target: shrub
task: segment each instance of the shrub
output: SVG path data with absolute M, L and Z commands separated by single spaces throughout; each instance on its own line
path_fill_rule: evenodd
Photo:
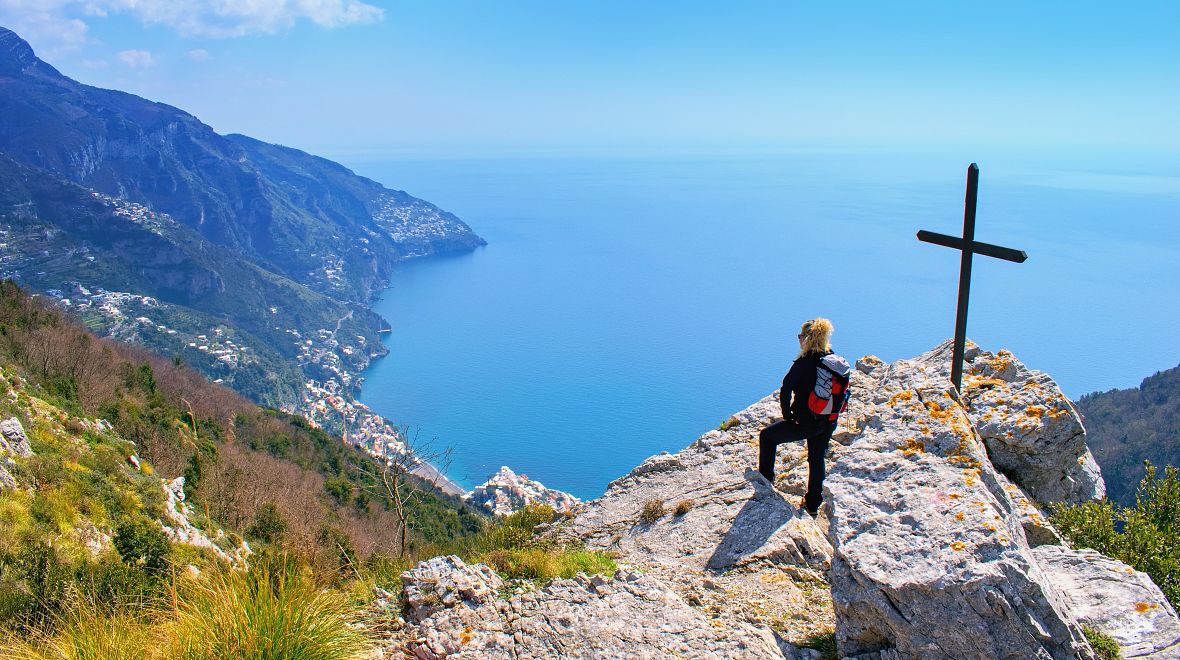
M 183 586 L 175 619 L 167 625 L 173 656 L 189 659 L 228 659 L 255 660 L 360 658 L 374 643 L 361 625 L 361 609 L 349 603 L 345 593 L 318 588 L 295 562 L 282 556 L 256 560 L 248 571 L 224 571 Z
M 731 428 L 738 426 L 740 422 L 735 416 L 731 416 L 720 424 L 718 427 L 718 431 L 725 431 Z
M 692 509 L 695 504 L 694 500 L 688 499 L 679 501 L 674 510 L 674 515 L 678 517 L 684 516 Z
M 267 502 L 255 512 L 253 524 L 245 531 L 249 536 L 271 543 L 276 543 L 281 540 L 287 528 L 287 522 L 282 516 L 274 502 Z
M 815 633 L 809 636 L 798 643 L 799 647 L 813 649 L 820 652 L 820 660 L 837 660 L 839 657 L 835 635 L 833 629 L 828 631 Z
M 167 537 L 160 527 L 145 519 L 132 519 L 119 524 L 112 542 L 122 558 L 128 565 L 141 567 L 148 575 L 163 576 L 168 569 L 168 563 L 171 547 Z
M 1180 607 L 1180 475 L 1176 467 L 1168 466 L 1162 479 L 1158 478 L 1156 467 L 1146 462 L 1146 475 L 1138 487 L 1135 507 L 1122 509 L 1107 501 L 1070 506 L 1057 505 L 1053 508 L 1052 521 L 1075 547 L 1088 547 L 1120 560 L 1150 576 L 1174 607 Z
M 1090 626 L 1083 626 L 1083 632 L 1087 640 L 1097 656 L 1098 660 L 1122 660 L 1121 648 L 1115 639 Z
M 643 524 L 652 524 L 661 518 L 664 514 L 664 502 L 662 499 L 654 498 L 647 501 L 642 508 L 639 519 Z

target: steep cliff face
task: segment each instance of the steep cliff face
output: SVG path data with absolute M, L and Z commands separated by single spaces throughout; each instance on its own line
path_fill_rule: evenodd
M 498 577 L 481 567 L 441 558 L 403 575 L 408 591 L 430 606 L 408 611 L 408 650 L 418 657 L 542 657 L 556 652 L 574 656 L 817 658 L 824 644 L 838 644 L 840 657 L 874 660 L 909 658 L 1094 658 L 1081 626 L 1090 625 L 1116 638 L 1126 657 L 1173 658 L 1180 652 L 1180 619 L 1150 578 L 1112 559 L 1066 547 L 1041 510 L 1047 501 L 1075 502 L 1101 497 L 1104 487 L 1075 410 L 1048 376 L 1028 369 L 1010 354 L 969 349 L 965 396 L 960 398 L 949 383 L 949 343 L 914 359 L 885 364 L 873 357 L 861 359 L 853 380 L 853 400 L 834 437 L 823 508 L 817 521 L 796 509 L 807 478 L 802 446 L 779 447 L 779 482 L 770 484 L 754 470 L 759 431 L 779 414 L 776 394 L 736 414 L 725 430 L 710 431 L 680 453 L 653 456 L 547 532 L 551 537 L 615 553 L 622 569 L 616 576 L 555 581 L 541 590 L 504 597 Z M 1003 456 L 1006 474 L 991 457 Z
M 393 263 L 408 256 L 467 249 L 484 243 L 462 221 L 428 203 L 359 176 L 337 164 L 291 149 L 267 144 L 242 136 L 221 136 L 188 112 L 126 93 L 87 86 L 67 78 L 37 58 L 28 44 L 11 31 L 0 27 L 0 150 L 22 163 L 36 167 L 105 194 L 149 205 L 194 229 L 212 243 L 237 250 L 282 275 L 326 293 L 352 301 L 364 301 L 387 280 Z

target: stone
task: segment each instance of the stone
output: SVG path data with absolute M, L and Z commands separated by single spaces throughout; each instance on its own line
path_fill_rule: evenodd
M 10 417 L 0 422 L 0 436 L 5 444 L 4 449 L 19 457 L 28 457 L 33 455 L 29 440 L 19 419 L 15 417 Z
M 1087 447 L 1084 427 L 1080 415 L 1073 404 L 1046 373 L 1029 369 L 1005 349 L 991 354 L 972 344 L 965 357 L 963 396 L 968 415 L 987 447 L 991 462 L 1038 502 L 1075 504 L 1100 499 L 1105 495 L 1105 486 L 1098 464 Z M 945 363 L 949 372 L 950 345 L 948 341 L 920 358 L 928 365 Z
M 502 466 L 499 471 L 486 482 L 478 486 L 470 493 L 465 496 L 469 501 L 488 510 L 497 516 L 505 516 L 528 505 L 539 504 L 547 505 L 560 513 L 569 512 L 582 501 L 567 493 L 545 487 L 542 483 L 529 479 L 525 474 L 517 474 L 506 466 Z
M 1033 552 L 1047 575 L 1065 594 L 1069 609 L 1078 620 L 1112 637 L 1119 643 L 1124 658 L 1160 660 L 1180 658 L 1180 619 L 1161 591 L 1145 573 L 1139 572 L 1117 560 L 1106 557 L 1093 550 L 1074 550 L 1059 545 L 1038 547 Z
M 484 565 L 469 566 L 453 557 L 435 557 L 402 575 L 408 605 L 406 650 L 414 657 L 426 660 L 441 658 L 550 658 L 554 657 L 703 658 L 762 658 L 782 655 L 772 634 L 749 626 L 722 630 L 657 580 L 644 575 L 633 581 L 604 580 L 597 588 L 587 576 L 553 580 L 541 590 L 500 597 L 504 582 Z
M 164 512 L 167 522 L 161 521 L 160 525 L 171 541 L 208 549 L 226 561 L 242 565 L 252 552 L 247 542 L 243 540 L 228 552 L 216 543 L 201 529 L 195 526 L 189 519 L 191 512 L 185 500 L 184 486 L 186 479 L 182 476 L 172 480 L 160 480 L 166 497 Z M 217 529 L 217 538 L 221 539 L 225 538 L 224 530 Z
M 777 419 L 780 409 L 776 392 L 735 415 L 724 430 L 710 430 L 681 452 L 656 454 L 610 485 L 603 496 L 578 508 L 572 518 L 549 531 L 558 540 L 581 543 L 592 549 L 613 552 L 620 564 L 634 567 L 667 586 L 687 602 L 714 618 L 714 625 L 731 629 L 750 624 L 793 641 L 830 629 L 833 624 L 825 577 L 833 551 L 819 524 L 796 508 L 806 486 L 805 450 L 800 443 L 780 446 L 778 489 L 756 471 L 759 430 Z M 662 501 L 664 514 L 652 523 L 640 522 L 641 511 L 652 500 Z M 692 504 L 677 515 L 678 504 L 691 500 Z
M 4 467 L 0 465 L 0 492 L 15 490 L 17 487 L 17 482 L 11 473 Z
M 1070 616 L 1066 599 L 1040 567 L 1026 539 L 1017 506 L 988 457 L 988 450 L 949 380 L 949 349 L 944 346 L 916 358 L 854 371 L 843 447 L 830 458 L 823 509 L 829 521 L 828 536 L 834 550 L 829 576 L 836 619 L 837 643 L 843 656 L 895 653 L 907 658 L 1093 658 L 1079 624 Z M 1021 422 L 1017 416 L 993 423 L 993 431 L 1001 436 Z M 1031 429 L 1023 436 L 1029 446 L 1040 446 Z M 968 354 L 977 358 L 981 353 L 975 348 Z

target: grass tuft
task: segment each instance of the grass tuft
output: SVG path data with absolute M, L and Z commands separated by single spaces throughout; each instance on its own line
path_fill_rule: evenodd
M 650 525 L 660 519 L 665 513 L 663 499 L 654 498 L 647 501 L 642 508 L 639 519 L 642 523 Z
M 685 515 L 694 507 L 695 503 L 692 499 L 685 499 L 678 502 L 674 510 L 674 515 L 677 517 L 681 517 Z
M 256 562 L 247 572 L 227 570 L 183 586 L 175 618 L 167 626 L 172 645 L 172 656 L 191 659 L 321 660 L 359 658 L 374 644 L 361 624 L 362 612 L 342 591 L 320 589 L 293 561 L 280 557 Z
M 1121 652 L 1121 648 L 1116 640 L 1110 636 L 1090 626 L 1083 626 L 1083 632 L 1087 640 L 1097 656 L 1098 660 L 1122 660 L 1123 656 Z

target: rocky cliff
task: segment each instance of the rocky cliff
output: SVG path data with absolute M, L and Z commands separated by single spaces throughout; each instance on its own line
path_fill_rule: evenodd
M 529 505 L 538 504 L 547 505 L 562 513 L 570 511 L 581 502 L 567 493 L 545 487 L 541 482 L 529 479 L 527 475 L 516 473 L 506 466 L 502 466 L 499 471 L 484 483 L 478 486 L 466 498 L 472 503 L 482 507 L 497 516 L 503 516 Z
M 1094 658 L 1082 626 L 1091 626 L 1115 638 L 1127 658 L 1180 658 L 1180 619 L 1149 577 L 1096 552 L 1068 548 L 1046 520 L 1044 506 L 1053 501 L 1078 502 L 1101 497 L 1105 488 L 1076 411 L 1049 376 L 1026 368 L 1012 354 L 970 347 L 962 397 L 949 385 L 949 343 L 913 359 L 886 364 L 872 357 L 859 360 L 853 382 L 853 400 L 833 440 L 823 508 L 817 521 L 796 509 L 806 481 L 806 462 L 800 445 L 779 448 L 780 480 L 772 485 L 754 470 L 758 432 L 779 413 L 775 394 L 736 414 L 725 430 L 711 431 L 680 452 L 653 456 L 545 534 L 614 553 L 622 569 L 615 576 L 555 580 L 539 590 L 512 588 L 484 566 L 466 566 L 457 558 L 436 558 L 403 575 L 408 605 L 403 649 L 418 657 L 820 657 L 823 640 L 834 640 L 840 657 L 877 660 L 900 658 Z

